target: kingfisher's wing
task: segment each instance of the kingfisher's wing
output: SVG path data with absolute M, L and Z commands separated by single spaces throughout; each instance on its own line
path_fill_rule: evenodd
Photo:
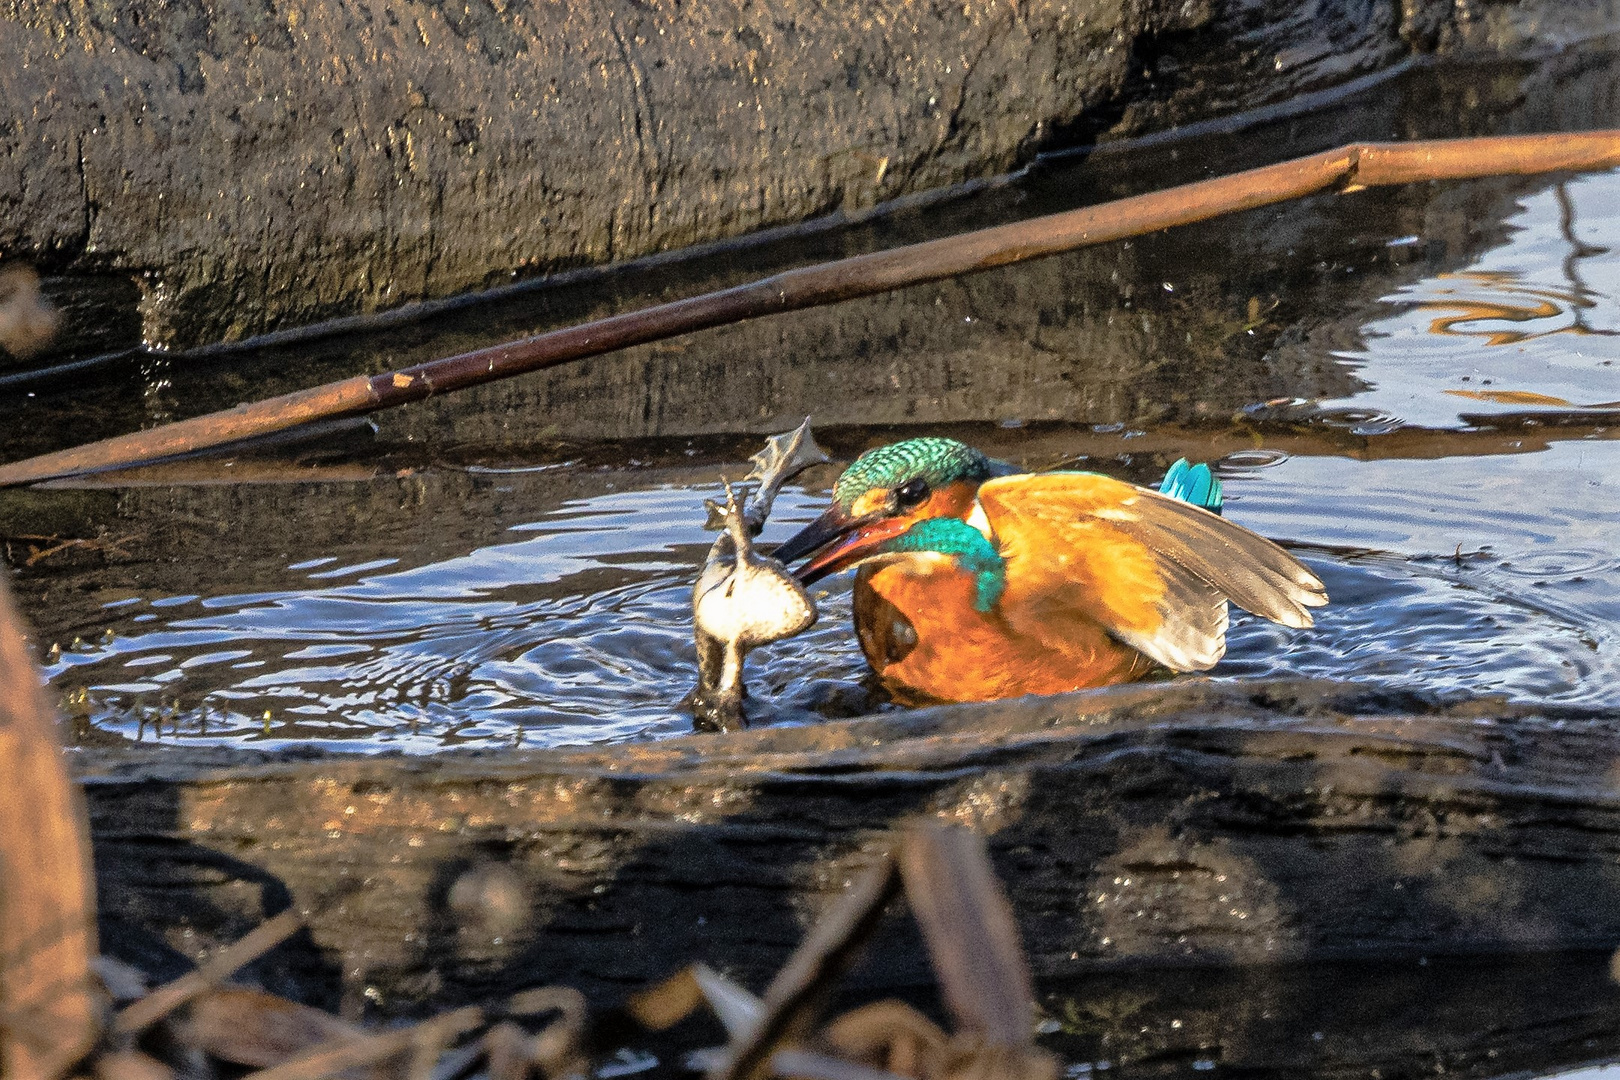
M 1007 587 L 998 607 L 1014 629 L 1060 648 L 1077 621 L 1100 623 L 1108 632 L 1165 666 L 1180 672 L 1212 667 L 1224 655 L 1228 601 L 1278 623 L 1299 629 L 1313 625 L 1308 609 L 1328 602 L 1322 582 L 1278 545 L 1222 517 L 1154 491 L 1094 473 L 1048 473 L 995 478 L 982 484 L 977 496 L 1006 561 Z

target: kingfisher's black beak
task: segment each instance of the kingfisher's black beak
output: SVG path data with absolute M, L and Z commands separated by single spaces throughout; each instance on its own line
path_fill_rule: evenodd
M 785 564 L 810 555 L 809 561 L 794 573 L 800 584 L 808 585 L 822 578 L 859 562 L 871 553 L 871 549 L 904 532 L 910 525 L 905 519 L 875 513 L 853 518 L 835 505 L 773 551 L 772 557 Z
M 849 516 L 835 504 L 772 552 L 772 557 L 783 563 L 788 564 L 813 553 L 842 537 L 862 524 L 863 520 Z
M 872 555 L 883 544 L 907 531 L 911 525 L 905 518 L 870 515 L 856 521 L 853 525 L 842 532 L 835 541 L 818 547 L 811 558 L 795 575 L 801 584 L 809 585 L 831 574 L 855 565 Z

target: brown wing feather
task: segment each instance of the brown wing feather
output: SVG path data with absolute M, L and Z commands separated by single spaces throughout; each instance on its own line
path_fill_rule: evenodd
M 1224 518 L 1149 490 L 1096 474 L 1058 473 L 1012 476 L 985 482 L 978 498 L 1008 561 L 1008 588 L 1000 607 L 1019 631 L 1056 644 L 1068 635 L 1067 622 L 1078 618 L 1100 623 L 1117 637 L 1173 670 L 1200 670 L 1213 666 L 1225 652 L 1226 601 L 1288 626 L 1311 626 L 1308 608 L 1327 603 L 1322 583 L 1279 546 Z

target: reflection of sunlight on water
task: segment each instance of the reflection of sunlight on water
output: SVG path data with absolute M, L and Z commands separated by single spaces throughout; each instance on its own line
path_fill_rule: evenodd
M 1369 456 L 1400 438 L 1411 459 L 1358 461 L 1255 446 L 1221 463 L 1233 520 L 1294 543 L 1328 583 L 1334 601 L 1310 631 L 1292 632 L 1237 614 L 1219 677 L 1297 675 L 1364 680 L 1436 692 L 1491 692 L 1522 700 L 1620 706 L 1620 444 L 1590 422 L 1586 438 L 1543 439 L 1550 448 L 1511 456 L 1442 457 L 1438 429 L 1483 424 L 1493 415 L 1612 407 L 1619 397 L 1620 257 L 1598 243 L 1620 237 L 1620 175 L 1584 177 L 1525 198 L 1508 242 L 1460 273 L 1430 277 L 1388 298 L 1399 310 L 1362 328 L 1366 348 L 1346 358 L 1370 387 L 1322 417 L 1368 440 Z M 115 600 L 48 669 L 70 712 L 105 736 L 275 747 L 301 745 L 404 750 L 621 741 L 691 730 L 679 703 L 695 678 L 688 610 L 692 577 L 711 538 L 699 528 L 705 488 L 677 485 L 616 492 L 606 478 L 595 492 L 508 520 L 418 566 L 399 539 L 354 544 L 337 554 L 313 544 L 231 586 L 173 596 Z M 750 662 L 750 686 L 759 715 L 793 723 L 881 708 L 850 628 L 848 574 L 827 582 L 818 625 L 804 636 L 760 650 Z M 816 513 L 826 494 L 786 491 L 766 544 Z M 454 501 L 426 506 L 423 536 L 458 536 Z M 505 469 L 515 484 L 534 469 Z
M 1318 614 L 1318 628 L 1299 636 L 1244 617 L 1234 621 L 1231 661 L 1243 675 L 1295 670 L 1341 678 L 1369 678 L 1427 689 L 1498 693 L 1525 700 L 1612 706 L 1620 702 L 1620 553 L 1611 538 L 1620 534 L 1620 442 L 1576 440 L 1530 455 L 1357 462 L 1325 457 L 1293 457 L 1273 468 L 1228 479 L 1232 517 L 1258 530 L 1338 553 L 1328 558 L 1305 556 L 1326 580 L 1334 603 Z
M 690 730 L 678 703 L 694 677 L 688 609 L 691 578 L 708 538 L 696 525 L 703 488 L 659 487 L 579 499 L 505 533 L 511 539 L 434 563 L 379 573 L 367 561 L 290 551 L 279 591 L 117 603 L 108 612 L 112 637 L 65 652 L 48 671 L 76 713 L 124 737 L 278 747 L 315 742 L 358 749 L 430 750 L 448 746 L 531 746 L 618 741 Z M 1608 540 L 1620 527 L 1612 477 L 1620 474 L 1620 441 L 1577 441 L 1518 457 L 1364 462 L 1246 451 L 1223 463 L 1233 520 L 1293 541 L 1329 586 L 1333 601 L 1309 632 L 1288 631 L 1238 613 L 1218 678 L 1296 675 L 1368 680 L 1414 689 L 1500 693 L 1517 699 L 1612 705 L 1620 702 L 1620 556 Z M 783 723 L 880 708 L 850 627 L 848 574 L 827 582 L 819 622 L 807 635 L 760 650 L 750 662 L 750 685 L 759 714 Z M 786 490 L 766 543 L 779 540 L 817 508 L 825 495 Z M 337 562 L 350 568 L 348 581 L 332 577 Z
M 1612 705 L 1620 700 L 1620 495 L 1620 445 L 1598 429 L 1533 454 L 1358 462 L 1298 455 L 1261 474 L 1234 460 L 1232 516 L 1262 531 L 1343 553 L 1318 565 L 1334 599 L 1313 632 L 1292 637 L 1256 620 L 1236 619 L 1226 668 L 1246 675 L 1273 673 L 1287 664 L 1316 674 L 1414 683 L 1432 689 L 1501 693 L 1522 699 Z M 1559 412 L 1613 409 L 1620 401 L 1620 174 L 1584 176 L 1526 197 L 1510 223 L 1511 239 L 1463 272 L 1435 275 L 1385 298 L 1402 309 L 1363 328 L 1365 349 L 1345 357 L 1370 386 L 1326 415 L 1330 423 L 1362 417 L 1357 431 L 1372 438 L 1410 426 L 1441 428 L 1484 424 L 1503 412 L 1544 424 Z
M 1420 311 L 1450 313 L 1435 316 L 1429 324 L 1429 333 L 1469 335 L 1483 338 L 1487 345 L 1505 345 L 1559 333 L 1615 335 L 1615 330 L 1594 329 L 1587 324 L 1586 313 L 1597 305 L 1597 299 L 1589 290 L 1573 287 L 1561 290 L 1533 288 L 1519 281 L 1519 275 L 1509 271 L 1477 271 L 1438 275 L 1424 292 L 1431 298 L 1417 301 Z M 1519 328 L 1511 329 L 1489 325 L 1498 321 L 1519 324 Z
M 59 681 L 88 688 L 93 718 L 129 735 L 141 735 L 148 714 L 160 716 L 178 701 L 187 737 L 275 745 L 325 739 L 360 740 L 363 744 L 430 747 L 458 742 L 516 742 L 527 727 L 544 728 L 549 742 L 602 740 L 642 733 L 670 715 L 686 648 L 678 630 L 688 571 L 706 537 L 691 521 L 693 491 L 614 494 L 565 505 L 545 519 L 511 529 L 520 539 L 427 565 L 378 574 L 398 558 L 371 559 L 333 568 L 331 557 L 293 559 L 282 590 L 117 606 L 118 632 L 106 644 L 65 653 L 50 671 Z M 142 624 L 160 604 L 173 608 L 172 621 Z M 668 628 L 660 648 L 649 649 L 637 638 Z
M 1350 400 L 1356 409 L 1380 411 L 1424 427 L 1453 427 L 1492 412 L 1615 407 L 1620 370 L 1620 174 L 1597 174 L 1555 185 L 1523 199 L 1520 212 L 1510 219 L 1511 242 L 1485 254 L 1466 271 L 1438 275 L 1402 289 L 1385 299 L 1403 309 L 1364 328 L 1365 349 L 1341 355 L 1372 388 Z
M 378 574 L 400 560 L 380 557 L 336 566 L 331 556 L 294 557 L 282 573 L 286 588 L 247 594 L 115 602 L 108 638 L 63 651 L 46 672 L 67 693 L 67 709 L 130 738 L 172 737 L 270 748 L 327 741 L 355 748 L 426 750 L 451 745 L 545 745 L 608 741 L 690 730 L 678 704 L 695 677 L 688 608 L 693 573 L 711 537 L 700 529 L 703 489 L 680 487 L 608 494 L 566 503 L 542 519 L 507 529 L 516 539 L 436 562 Z M 805 666 L 803 651 L 763 650 L 754 666 L 758 685 L 786 695 L 789 709 L 822 665 Z M 793 646 L 837 655 L 848 627 L 835 597 L 822 605 L 830 618 Z M 770 537 L 809 517 L 807 496 L 790 490 L 779 499 Z M 847 678 L 859 656 L 845 649 L 836 673 Z M 854 693 L 865 705 L 865 692 L 854 684 L 819 699 Z

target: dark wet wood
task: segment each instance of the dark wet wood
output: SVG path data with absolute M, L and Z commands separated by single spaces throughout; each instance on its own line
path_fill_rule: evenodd
M 88 1049 L 97 1032 L 97 1009 L 91 991 L 90 962 L 95 953 L 94 898 L 83 804 L 68 775 L 53 713 L 5 582 L 0 582 L 0 1076 L 48 1079 L 64 1074 Z
M 604 1004 L 699 959 L 761 988 L 800 941 L 806 921 L 888 846 L 893 827 L 923 813 L 985 832 L 1037 976 L 1047 978 L 1122 968 L 1605 948 L 1620 940 L 1620 801 L 1612 781 L 1620 753 L 1620 716 L 1543 714 L 1486 701 L 1435 709 L 1422 700 L 1313 684 L 1242 687 L 1187 681 L 1062 698 L 950 707 L 800 728 L 768 729 L 598 749 L 400 758 L 280 759 L 172 748 L 88 754 L 85 764 L 105 916 L 129 935 L 110 952 L 152 937 L 191 952 L 238 936 L 288 900 L 313 911 L 309 946 L 284 945 L 268 988 L 318 1004 L 361 993 L 388 1012 L 471 1001 L 542 980 L 576 985 Z M 501 937 L 458 923 L 447 898 L 452 883 L 471 866 L 507 865 L 526 898 L 526 925 Z M 853 982 L 887 988 L 928 983 L 926 949 L 904 920 L 883 926 Z
M 374 376 L 361 376 L 1 466 L 0 487 L 137 465 L 262 437 L 315 421 L 360 415 L 536 370 L 718 326 L 853 299 L 1126 238 L 1322 192 L 1433 180 L 1600 169 L 1620 165 L 1620 129 L 1582 133 L 1352 145 L 1291 161 L 1094 206 L 787 271 L 751 283 L 622 314 Z

